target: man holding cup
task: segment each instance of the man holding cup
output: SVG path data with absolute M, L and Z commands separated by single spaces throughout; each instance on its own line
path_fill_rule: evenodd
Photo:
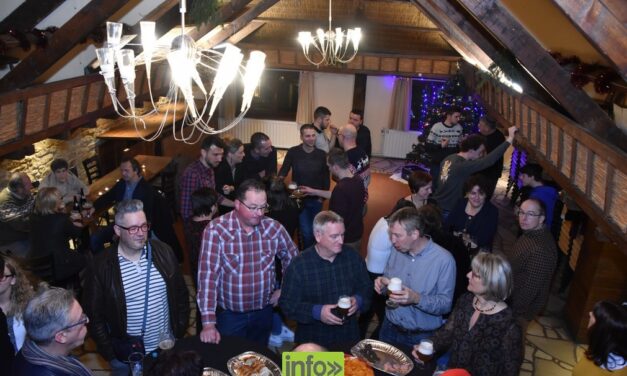
M 425 233 L 426 224 L 421 214 L 414 208 L 402 208 L 388 218 L 390 239 L 396 251 L 391 254 L 382 276 L 375 280 L 374 288 L 378 294 L 386 294 L 390 289 L 389 298 L 390 303 L 386 309 L 386 315 L 381 328 L 379 339 L 385 342 L 413 346 L 425 338 L 431 337 L 434 330 L 439 328 L 443 323 L 442 315 L 450 311 L 455 284 L 456 268 L 454 259 L 449 252 L 432 241 L 429 235 Z M 402 289 L 391 288 L 390 283 L 393 278 L 396 283 L 396 277 L 402 281 Z
M 295 343 L 313 342 L 326 347 L 339 342 L 357 341 L 360 337 L 356 312 L 367 310 L 370 305 L 372 286 L 363 258 L 354 250 L 343 244 L 344 234 L 344 219 L 332 211 L 322 211 L 314 217 L 313 228 L 317 244 L 306 249 L 294 259 L 288 268 L 284 280 L 281 297 L 279 301 L 282 310 L 288 318 L 295 320 L 298 324 L 295 334 Z

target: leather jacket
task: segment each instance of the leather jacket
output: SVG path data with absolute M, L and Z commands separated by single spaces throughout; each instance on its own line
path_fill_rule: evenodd
M 111 341 L 111 337 L 124 338 L 127 334 L 127 320 L 126 303 L 117 251 L 117 245 L 106 250 L 95 258 L 87 273 L 83 299 L 84 309 L 89 318 L 88 330 L 97 344 L 99 353 L 108 361 L 115 358 Z M 175 337 L 182 338 L 187 329 L 190 311 L 189 294 L 177 261 L 170 247 L 166 244 L 157 240 L 150 240 L 152 247 L 153 266 L 159 271 L 165 281 L 169 308 L 170 324 Z

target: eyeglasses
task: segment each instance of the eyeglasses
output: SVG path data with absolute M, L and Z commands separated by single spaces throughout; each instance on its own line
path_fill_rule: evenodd
M 516 215 L 519 217 L 538 217 L 543 215 L 542 213 L 530 212 L 526 212 L 519 209 L 516 210 Z
M 63 331 L 68 330 L 74 327 L 79 326 L 86 325 L 89 321 L 89 320 L 88 316 L 84 313 L 82 313 L 79 321 L 75 323 L 62 328 L 58 331 Z
M 241 200 L 237 200 L 249 210 L 252 212 L 259 211 L 263 213 L 267 213 L 269 210 L 269 205 L 266 205 L 268 204 L 258 207 L 253 207 L 249 206 Z
M 143 232 L 147 232 L 150 230 L 151 226 L 149 223 L 145 223 L 144 225 L 138 226 L 125 227 L 118 224 L 115 225 L 118 226 L 118 227 L 128 231 L 129 234 L 136 234 L 140 230 Z
M 4 274 L 0 275 L 0 282 L 3 282 L 9 278 L 13 277 L 16 275 L 14 274 Z

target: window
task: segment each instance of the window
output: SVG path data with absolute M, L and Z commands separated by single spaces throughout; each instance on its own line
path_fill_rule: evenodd
M 296 117 L 298 101 L 299 83 L 299 71 L 275 70 L 265 70 L 262 76 L 260 84 L 255 93 L 252 100 L 251 107 L 246 116 L 252 118 L 294 121 Z M 237 102 L 237 109 L 241 107 L 242 85 L 238 85 Z
M 439 107 L 441 103 L 441 93 L 446 81 L 419 79 L 412 79 L 412 94 L 410 120 L 410 130 L 415 130 L 422 131 L 430 125 L 431 118 L 435 107 Z

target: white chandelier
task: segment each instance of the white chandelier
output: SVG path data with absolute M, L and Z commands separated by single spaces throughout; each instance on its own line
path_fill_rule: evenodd
M 303 52 L 307 60 L 312 64 L 318 67 L 322 64 L 328 65 L 343 64 L 347 63 L 354 59 L 358 51 L 359 43 L 362 37 L 360 28 L 349 29 L 345 32 L 339 27 L 333 30 L 332 25 L 332 0 L 329 0 L 329 29 L 325 32 L 322 28 L 318 28 L 314 37 L 310 32 L 302 31 L 298 35 L 298 40 L 302 46 Z M 321 55 L 320 59 L 316 61 L 315 51 Z M 310 53 L 310 46 L 314 47 Z
M 140 137 L 147 141 L 152 141 L 159 137 L 164 128 L 172 122 L 174 139 L 188 143 L 195 143 L 204 134 L 213 134 L 227 131 L 239 123 L 250 107 L 253 95 L 259 83 L 261 75 L 265 67 L 265 54 L 260 51 L 252 51 L 245 68 L 242 64 L 243 56 L 240 49 L 230 44 L 224 44 L 215 48 L 207 49 L 200 49 L 191 37 L 185 34 L 186 0 L 180 0 L 181 33 L 166 45 L 158 43 L 155 36 L 155 22 L 140 22 L 142 54 L 135 56 L 133 49 L 123 48 L 134 36 L 122 38 L 122 23 L 107 22 L 107 41 L 103 48 L 96 49 L 97 58 L 116 113 L 123 118 L 131 119 L 139 134 L 140 127 L 146 128 L 145 119 L 158 113 L 160 107 L 165 109 L 161 123 L 154 135 L 148 138 Z M 240 112 L 230 123 L 218 130 L 210 126 L 209 122 L 224 94 L 238 74 L 242 77 L 244 86 Z M 166 59 L 170 69 L 170 82 L 166 96 L 155 104 L 151 84 L 151 64 Z M 145 112 L 135 110 L 135 64 L 145 64 L 149 95 L 152 108 Z M 128 109 L 117 99 L 115 84 L 115 67 L 116 63 L 128 100 Z M 214 76 L 211 87 L 208 92 L 203 81 L 204 76 Z M 184 104 L 184 110 L 179 109 L 178 103 Z

